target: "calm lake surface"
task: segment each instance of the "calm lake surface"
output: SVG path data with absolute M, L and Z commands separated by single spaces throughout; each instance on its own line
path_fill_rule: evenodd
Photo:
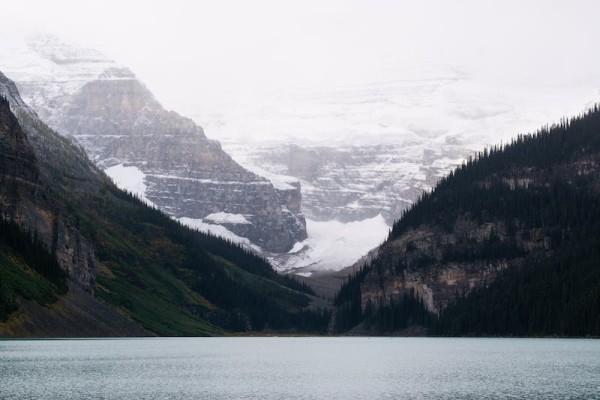
M 159 339 L 75 340 L 0 341 L 0 398 L 5 399 L 344 399 L 493 399 L 499 398 L 580 399 L 600 399 L 600 340 L 526 339 L 356 338 L 166 338 Z

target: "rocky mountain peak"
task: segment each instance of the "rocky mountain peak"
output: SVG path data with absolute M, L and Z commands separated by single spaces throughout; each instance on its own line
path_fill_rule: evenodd
M 61 134 L 74 139 L 84 148 L 88 156 L 120 186 L 159 208 L 169 215 L 197 229 L 211 232 L 262 251 L 285 253 L 307 236 L 305 220 L 301 210 L 301 195 L 299 185 L 274 186 L 272 182 L 245 169 L 225 153 L 218 142 L 207 139 L 203 130 L 190 119 L 165 109 L 143 83 L 128 69 L 107 58 L 99 52 L 67 44 L 55 38 L 36 35 L 26 39 L 22 45 L 0 54 L 0 60 L 6 67 L 7 74 L 15 80 L 24 99 L 49 126 Z

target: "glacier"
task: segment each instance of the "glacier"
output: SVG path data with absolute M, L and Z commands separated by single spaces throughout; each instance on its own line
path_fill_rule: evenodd
M 307 219 L 307 226 L 308 238 L 304 241 L 296 243 L 292 249 L 285 255 L 272 256 L 268 258 L 278 270 L 290 272 L 309 277 L 314 271 L 337 271 L 351 265 L 385 240 L 389 232 L 389 227 L 380 214 L 372 218 L 350 222 L 342 222 L 337 220 L 319 221 Z

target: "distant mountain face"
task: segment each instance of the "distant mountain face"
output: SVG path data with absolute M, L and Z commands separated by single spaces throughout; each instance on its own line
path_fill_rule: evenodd
M 381 215 L 389 227 L 400 216 L 402 211 L 468 156 L 527 124 L 526 119 L 511 99 L 489 88 L 480 88 L 466 72 L 446 66 L 431 66 L 417 70 L 399 70 L 385 79 L 321 85 L 317 88 L 292 88 L 289 92 L 264 94 L 260 103 L 249 102 L 245 105 L 238 101 L 212 109 L 207 105 L 194 116 L 219 137 L 228 153 L 247 168 L 261 170 L 298 179 L 301 183 L 303 198 L 303 211 L 308 219 L 321 222 L 335 220 L 345 223 L 363 221 Z
M 271 174 L 301 181 L 302 209 L 307 219 L 308 239 L 297 246 L 292 254 L 273 256 L 273 263 L 280 268 L 306 274 L 326 269 L 338 270 L 352 264 L 384 241 L 393 222 L 424 192 L 434 187 L 437 181 L 493 137 L 497 137 L 511 121 L 521 121 L 521 116 L 515 114 L 512 107 L 492 93 L 477 102 L 469 103 L 471 84 L 465 74 L 446 68 L 438 68 L 431 71 L 398 72 L 398 80 L 343 85 L 312 90 L 307 88 L 265 98 L 259 105 L 234 104 L 220 112 L 199 111 L 196 117 L 220 137 L 227 152 L 242 165 L 263 175 Z M 247 138 L 236 135 L 239 126 L 246 126 Z M 268 115 L 268 124 L 262 121 Z
M 351 265 L 385 240 L 387 234 L 394 221 L 399 218 L 404 210 L 416 201 L 423 192 L 431 190 L 435 183 L 471 153 L 470 145 L 448 138 L 445 142 L 429 146 L 421 141 L 398 138 L 394 141 L 388 141 L 324 145 L 290 143 L 246 144 L 224 142 L 225 149 L 241 164 L 263 175 L 296 179 L 300 182 L 302 193 L 302 210 L 307 220 L 308 239 L 298 244 L 290 253 L 273 255 L 269 258 L 277 268 L 307 275 L 325 270 L 338 270 Z
M 373 218 L 381 214 L 389 226 L 425 191 L 431 190 L 437 181 L 465 159 L 472 152 L 466 145 L 449 140 L 434 148 L 424 148 L 423 143 L 407 142 L 391 142 L 338 145 L 283 144 L 258 146 L 227 146 L 228 150 L 244 164 L 255 165 L 272 173 L 294 177 L 301 182 L 303 198 L 302 209 L 307 218 L 318 221 L 336 220 L 347 223 Z
M 207 335 L 233 331 L 272 329 L 312 330 L 325 328 L 328 316 L 305 309 L 312 301 L 306 289 L 295 282 L 280 276 L 261 258 L 239 247 L 212 236 L 190 230 L 134 197 L 118 189 L 87 157 L 84 151 L 69 138 L 59 135 L 42 122 L 34 111 L 20 98 L 16 85 L 0 72 L 0 336 L 40 336 Z
M 22 47 L 6 50 L 2 53 L 7 75 L 15 80 L 25 101 L 56 131 L 75 138 L 84 148 L 91 159 L 104 170 L 122 187 L 133 192 L 175 218 L 196 228 L 211 231 L 270 252 L 286 252 L 297 242 L 306 239 L 306 224 L 302 213 L 300 188 L 297 183 L 273 185 L 270 181 L 243 168 L 224 152 L 218 142 L 207 139 L 202 129 L 191 120 L 164 109 L 147 88 L 127 69 L 115 63 L 96 51 L 69 46 L 52 37 L 39 36 L 28 39 Z
M 400 68 L 382 74 L 357 76 L 347 81 L 322 82 L 317 85 L 297 86 L 254 94 L 251 102 L 243 95 L 221 96 L 223 100 L 191 106 L 187 113 L 219 139 L 228 153 L 243 166 L 264 175 L 269 172 L 300 180 L 309 239 L 305 241 L 306 249 L 277 258 L 275 262 L 283 268 L 309 273 L 320 268 L 339 269 L 351 264 L 385 239 L 393 221 L 426 190 L 433 188 L 437 181 L 469 156 L 489 145 L 509 140 L 516 132 L 530 131 L 545 123 L 580 110 L 580 105 L 598 98 L 594 86 L 544 86 L 543 90 L 522 85 L 506 86 L 506 82 L 488 81 L 465 66 L 429 65 L 422 68 Z
M 534 135 L 519 137 L 509 145 L 481 153 L 479 157 L 454 171 L 406 212 L 394 225 L 387 241 L 374 252 L 362 270 L 343 286 L 336 299 L 338 329 L 383 333 L 403 330 L 414 325 L 426 326 L 435 335 L 597 335 L 600 331 L 600 178 L 600 108 L 596 107 L 584 115 L 543 130 Z

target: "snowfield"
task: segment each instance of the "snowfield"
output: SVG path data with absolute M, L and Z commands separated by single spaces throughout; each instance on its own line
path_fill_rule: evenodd
M 144 180 L 146 175 L 138 168 L 134 166 L 126 166 L 122 164 L 116 165 L 105 169 L 104 171 L 120 189 L 130 192 L 147 204 L 147 205 L 154 206 L 154 205 L 150 200 L 146 198 L 146 186 Z
M 251 222 L 247 220 L 245 216 L 241 214 L 235 214 L 223 212 L 216 213 L 210 214 L 203 219 L 212 223 L 221 224 L 251 224 Z
M 182 224 L 190 228 L 201 232 L 208 233 L 243 246 L 258 253 L 262 252 L 261 248 L 251 243 L 249 239 L 237 235 L 221 225 L 217 225 L 205 222 L 203 219 L 195 219 L 187 217 L 183 217 L 176 219 Z

